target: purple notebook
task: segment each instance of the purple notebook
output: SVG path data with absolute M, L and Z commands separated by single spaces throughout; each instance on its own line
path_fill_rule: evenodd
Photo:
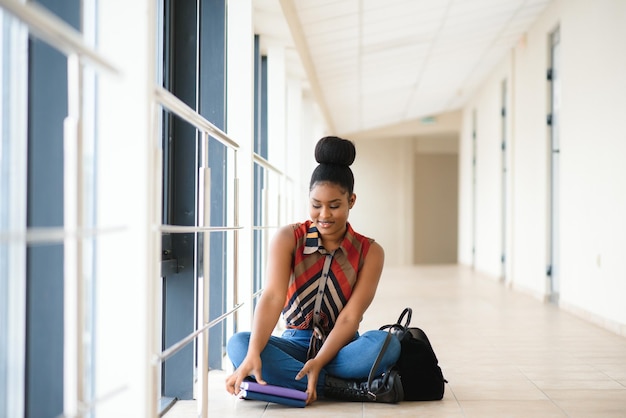
M 242 399 L 251 400 L 255 400 L 280 404 L 288 406 L 304 408 L 307 405 L 305 400 L 296 399 L 280 396 L 270 394 L 251 391 L 245 390 L 241 390 L 240 395 Z
M 277 386 L 268 384 L 264 385 L 254 382 L 246 381 L 241 383 L 241 389 L 250 392 L 254 392 L 277 396 L 281 397 L 306 401 L 307 397 L 307 393 L 299 390 Z

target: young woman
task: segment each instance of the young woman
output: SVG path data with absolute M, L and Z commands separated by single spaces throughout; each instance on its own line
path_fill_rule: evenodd
M 242 381 L 253 378 L 262 385 L 266 383 L 307 391 L 307 405 L 322 397 L 357 401 L 375 400 L 367 394 L 367 378 L 388 332 L 375 330 L 359 335 L 358 328 L 364 314 L 374 297 L 383 267 L 384 249 L 374 240 L 356 233 L 348 222 L 348 215 L 355 203 L 354 178 L 350 167 L 356 156 L 354 144 L 350 141 L 336 137 L 324 137 L 316 144 L 315 157 L 319 164 L 312 174 L 310 185 L 310 220 L 281 228 L 272 241 L 267 269 L 267 281 L 255 311 L 252 332 L 238 332 L 229 341 L 227 351 L 236 371 L 226 379 L 226 390 L 232 394 L 238 394 Z M 400 353 L 400 345 L 397 338 L 391 338 L 379 367 L 373 386 L 384 389 L 392 395 L 377 400 L 383 402 L 396 402 L 402 398 L 400 380 L 388 379 L 383 373 L 397 361 Z M 271 336 L 282 311 L 287 328 L 281 337 Z

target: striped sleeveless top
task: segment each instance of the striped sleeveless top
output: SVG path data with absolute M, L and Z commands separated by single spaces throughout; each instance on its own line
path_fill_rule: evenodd
M 331 253 L 323 247 L 317 229 L 310 220 L 304 223 L 294 224 L 294 232 L 296 243 L 293 258 L 292 270 L 283 313 L 287 328 L 296 329 L 312 329 L 315 321 L 327 335 L 333 327 L 341 311 L 349 299 L 371 244 L 374 240 L 361 235 L 355 232 L 348 222 L 346 234 L 339 248 Z M 322 292 L 321 305 L 316 307 L 316 295 Z

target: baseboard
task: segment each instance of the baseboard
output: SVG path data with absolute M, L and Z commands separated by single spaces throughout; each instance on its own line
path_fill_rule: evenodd
M 616 321 L 610 320 L 572 304 L 561 300 L 559 307 L 565 311 L 573 315 L 591 323 L 623 337 L 626 337 L 626 324 L 623 324 Z
M 626 338 L 626 325 L 603 317 L 573 304 L 563 301 L 562 296 L 556 306 L 560 309 L 579 318 L 609 331 Z M 505 285 L 515 291 L 527 295 L 544 303 L 551 303 L 550 300 L 549 295 L 526 287 L 517 285 L 514 281 L 507 281 Z

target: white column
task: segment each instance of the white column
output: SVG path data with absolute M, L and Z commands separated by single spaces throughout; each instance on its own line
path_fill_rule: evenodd
M 15 20 L 5 20 L 0 25 L 0 52 L 10 58 L 0 70 L 1 78 L 11 80 L 10 85 L 0 85 L 0 135 L 6 132 L 8 136 L 0 137 L 0 143 L 8 143 L 7 155 L 0 159 L 0 167 L 5 162 L 9 164 L 11 174 L 6 182 L 0 186 L 0 195 L 8 197 L 8 202 L 0 202 L 0 206 L 6 205 L 6 218 L 0 219 L 1 229 L 25 234 L 27 229 L 27 125 L 28 105 L 27 101 L 28 75 L 24 69 L 28 68 L 28 31 Z M 5 305 L 0 308 L 0 313 L 8 315 L 2 319 L 6 326 L 6 358 L 0 361 L 6 361 L 6 388 L 3 388 L 6 404 L 0 406 L 0 415 L 13 416 L 24 416 L 25 399 L 26 293 L 26 245 L 19 241 L 4 243 L 7 263 L 0 267 L 0 280 L 6 287 L 8 293 L 0 298 Z M 4 19 L 7 14 L 0 10 L 0 18 Z
M 267 51 L 267 59 L 268 63 L 267 67 L 268 121 L 268 160 L 280 169 L 284 170 L 286 166 L 287 155 L 286 138 L 286 119 L 287 114 L 286 99 L 286 82 L 285 53 L 284 46 L 280 45 L 269 45 Z
M 254 51 L 253 8 L 251 0 L 229 0 L 228 5 L 227 40 L 227 134 L 241 145 L 236 158 L 238 185 L 238 220 L 243 229 L 238 232 L 238 244 L 236 268 L 237 272 L 236 294 L 229 294 L 229 300 L 233 300 L 237 303 L 246 302 L 246 305 L 239 310 L 236 316 L 238 330 L 250 330 L 253 310 L 250 301 L 253 289 L 252 276 L 252 263 L 246 261 L 251 259 L 252 249 L 252 232 L 253 214 L 252 210 L 253 192 L 253 155 L 254 85 Z
M 96 306 L 95 317 L 97 333 L 95 355 L 96 380 L 95 397 L 107 399 L 97 404 L 95 411 L 97 416 L 123 416 L 144 417 L 155 416 L 154 377 L 151 373 L 151 333 L 156 321 L 151 315 L 152 286 L 159 280 L 156 256 L 159 239 L 154 225 L 161 207 L 155 194 L 161 182 L 156 163 L 159 152 L 159 139 L 151 134 L 151 90 L 154 86 L 154 70 L 156 66 L 154 55 L 154 26 L 156 19 L 153 2 L 149 0 L 111 0 L 98 3 L 99 50 L 113 61 L 115 66 L 120 69 L 121 76 L 101 75 L 98 80 L 97 124 L 99 129 L 97 156 L 97 224 L 103 228 L 122 226 L 122 230 L 104 234 L 98 238 L 96 260 Z
M 302 115 L 303 106 L 302 103 L 302 81 L 291 78 L 287 80 L 286 105 L 286 145 L 285 150 L 287 156 L 285 169 L 287 174 L 291 180 L 287 194 L 290 198 L 290 202 L 285 202 L 286 206 L 284 223 L 298 222 L 304 220 L 304 213 L 300 210 L 304 201 L 301 196 L 307 189 L 309 179 L 300 171 L 301 163 L 300 159 L 302 155 L 309 156 L 308 152 L 305 153 L 302 146 L 303 138 L 301 137 Z

